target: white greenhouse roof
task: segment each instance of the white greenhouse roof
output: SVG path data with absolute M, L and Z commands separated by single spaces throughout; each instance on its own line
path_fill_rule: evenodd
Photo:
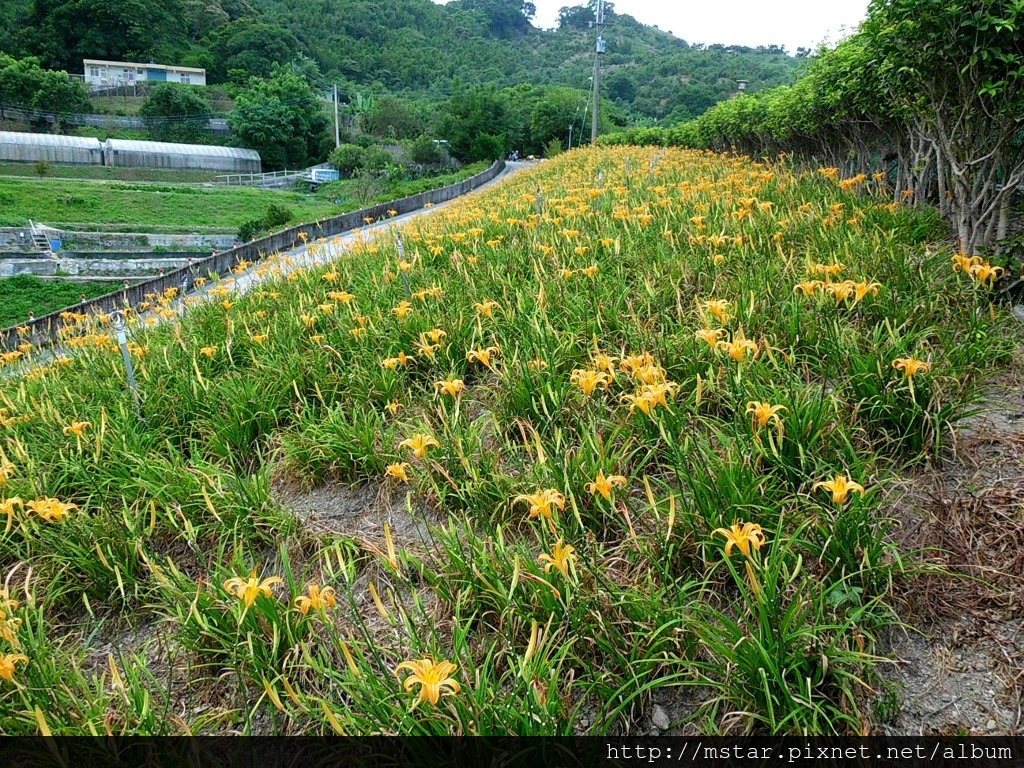
M 0 131 L 0 144 L 27 146 L 36 146 L 70 148 L 79 148 L 101 150 L 103 145 L 95 138 L 69 136 L 41 133 L 35 133 Z
M 106 147 L 115 151 L 155 154 L 199 155 L 211 157 L 224 157 L 260 161 L 259 153 L 254 150 L 222 146 L 186 144 L 132 140 L 107 139 Z

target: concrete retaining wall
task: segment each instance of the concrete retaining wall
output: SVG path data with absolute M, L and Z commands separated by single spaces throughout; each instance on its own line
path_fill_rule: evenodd
M 76 252 L 127 251 L 152 252 L 156 247 L 178 252 L 192 251 L 209 253 L 214 248 L 219 251 L 231 248 L 238 239 L 234 234 L 214 234 L 198 235 L 176 234 L 87 232 L 52 230 L 52 235 L 61 239 L 63 250 Z M 31 248 L 31 234 L 28 228 L 0 228 L 0 255 L 6 255 L 5 251 L 26 252 L 26 247 Z
M 169 271 L 187 266 L 197 260 L 194 254 L 184 253 L 161 255 L 159 257 L 139 258 L 140 254 L 132 253 L 114 254 L 67 254 L 65 258 L 53 259 L 33 258 L 31 254 L 18 258 L 0 258 L 0 277 L 28 274 L 44 277 L 58 276 L 58 271 L 71 276 L 86 276 L 90 275 L 107 276 L 135 276 L 147 274 L 155 274 L 160 270 Z
M 302 244 L 299 233 L 306 233 L 310 240 L 329 237 L 362 227 L 366 218 L 376 221 L 387 216 L 389 211 L 405 214 L 422 208 L 427 204 L 438 204 L 466 194 L 494 178 L 505 169 L 505 161 L 496 161 L 490 168 L 462 182 L 323 220 L 294 227 L 197 261 L 191 265 L 168 272 L 165 276 L 146 281 L 75 306 L 77 312 L 108 313 L 141 303 L 147 294 L 162 293 L 169 288 L 179 288 L 187 277 L 192 285 L 195 277 L 213 274 L 225 275 L 240 261 L 256 262 L 270 254 L 294 248 Z M 46 345 L 56 339 L 63 325 L 61 310 L 0 332 L 0 349 L 11 350 L 26 338 L 37 346 Z M 20 335 L 15 329 L 25 329 Z

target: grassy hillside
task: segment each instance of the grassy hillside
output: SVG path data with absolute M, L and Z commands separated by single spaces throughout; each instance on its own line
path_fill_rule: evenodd
M 0 327 L 6 328 L 28 320 L 30 312 L 34 312 L 37 317 L 77 304 L 83 294 L 89 299 L 106 294 L 116 287 L 107 282 L 88 283 L 53 280 L 45 280 L 32 275 L 19 275 L 0 279 Z
M 235 229 L 244 221 L 262 216 L 269 204 L 282 205 L 292 209 L 297 219 L 311 220 L 332 214 L 338 207 L 328 200 L 295 193 L 236 188 L 205 188 L 196 186 L 117 183 L 99 183 L 7 178 L 0 181 L 0 226 L 22 226 L 30 219 L 58 227 L 79 223 L 146 227 L 152 225 L 202 231 L 213 228 Z
M 157 231 L 204 232 L 219 230 L 235 232 L 243 222 L 263 217 L 269 206 L 282 206 L 292 211 L 292 223 L 306 222 L 357 209 L 371 202 L 394 199 L 459 181 L 484 169 L 484 165 L 472 165 L 450 174 L 411 181 L 342 181 L 323 186 L 317 194 L 244 188 L 211 188 L 194 185 L 81 181 L 29 178 L 0 178 L 0 226 L 24 226 L 29 219 L 55 227 L 116 231 Z
M 647 732 L 655 700 L 678 702 L 678 718 L 700 733 L 881 734 L 884 708 L 871 706 L 885 631 L 897 624 L 922 573 L 918 519 L 897 530 L 892 490 L 902 467 L 935 453 L 992 375 L 1008 364 L 1020 333 L 1010 315 L 940 239 L 946 235 L 936 212 L 892 203 L 880 182 L 696 152 L 620 148 L 576 151 L 404 227 L 404 255 L 391 233 L 361 243 L 329 265 L 298 269 L 292 257 L 275 257 L 258 267 L 267 282 L 242 295 L 228 278 L 171 324 L 132 320 L 143 420 L 137 415 L 109 329 L 86 318 L 65 346 L 73 354 L 26 372 L 16 353 L 2 387 L 4 505 L 10 525 L 0 540 L 0 573 L 14 572 L 2 597 L 9 673 L 0 690 L 0 716 L 7 734 L 135 733 L 416 734 L 594 734 Z M 154 313 L 175 317 L 174 296 L 154 297 Z
M 179 170 L 152 168 L 127 168 L 104 166 L 84 166 L 52 165 L 47 170 L 45 178 L 50 181 L 57 179 L 67 179 L 167 183 L 173 184 L 210 182 L 218 172 L 211 171 Z M 35 164 L 25 163 L 0 163 L 0 177 L 12 176 L 36 179 L 40 178 Z
M 164 61 L 205 67 L 211 83 L 244 83 L 249 76 L 267 77 L 275 65 L 292 61 L 326 88 L 339 82 L 345 103 L 353 102 L 359 93 L 398 93 L 422 101 L 438 101 L 473 83 L 505 88 L 522 84 L 556 84 L 586 89 L 593 63 L 594 33 L 586 29 L 591 13 L 577 6 L 559 29 L 542 31 L 530 25 L 519 0 L 457 0 L 443 6 L 427 0 L 216 0 L 200 3 L 184 0 L 141 0 L 131 6 L 104 8 L 102 13 L 82 13 L 81 0 L 15 0 L 0 13 L 0 47 L 15 55 L 34 54 L 51 67 L 80 73 L 82 57 Z M 722 45 L 698 50 L 670 33 L 642 25 L 628 15 L 608 13 L 606 62 L 611 71 L 607 85 L 613 99 L 639 119 L 686 119 L 734 92 L 736 78 L 750 80 L 750 91 L 790 82 L 799 61 L 768 45 L 760 50 Z M 107 99 L 104 108 L 132 112 L 126 102 Z

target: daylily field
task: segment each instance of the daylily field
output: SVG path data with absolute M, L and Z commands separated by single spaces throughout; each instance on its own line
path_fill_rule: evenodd
M 883 176 L 842 179 L 834 169 L 806 170 L 708 153 L 625 148 L 575 151 L 346 250 L 329 241 L 309 248 L 340 253 L 329 265 L 302 269 L 290 256 L 273 256 L 252 267 L 266 279 L 244 294 L 224 275 L 203 298 L 158 297 L 132 324 L 142 419 L 126 383 L 120 352 L 105 320 L 83 319 L 55 356 L 26 346 L 4 358 L 0 508 L 0 726 L 7 733 L 553 734 L 646 732 L 650 703 L 668 697 L 687 705 L 677 727 L 708 733 L 877 733 L 875 694 L 881 636 L 901 621 L 901 599 L 926 569 L 897 528 L 886 489 L 905 472 L 942 454 L 956 420 L 974 408 L 986 376 L 1008 365 L 1016 345 L 1008 312 L 991 301 L 997 266 L 953 253 L 937 213 L 905 206 Z

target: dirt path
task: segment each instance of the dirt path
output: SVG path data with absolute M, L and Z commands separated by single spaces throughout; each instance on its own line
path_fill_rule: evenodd
M 982 413 L 961 422 L 941 464 L 911 477 L 891 494 L 890 512 L 902 528 L 897 532 L 905 552 L 929 548 L 923 559 L 955 574 L 927 576 L 917 579 L 897 610 L 912 629 L 893 629 L 880 650 L 895 661 L 883 671 L 883 686 L 875 703 L 875 715 L 886 732 L 895 735 L 1023 735 L 1024 653 L 1024 367 L 1019 360 L 1012 370 L 988 385 Z

